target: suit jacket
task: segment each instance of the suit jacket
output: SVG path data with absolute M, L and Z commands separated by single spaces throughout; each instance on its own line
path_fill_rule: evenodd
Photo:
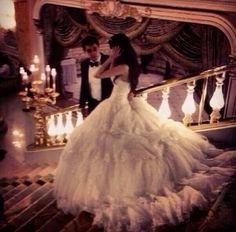
M 93 99 L 91 95 L 91 91 L 90 87 L 88 74 L 89 66 L 90 59 L 88 58 L 81 62 L 81 85 L 80 98 L 79 103 L 81 108 L 84 108 L 86 103 L 87 100 L 89 105 L 96 99 Z M 105 78 L 101 79 L 101 92 L 102 90 L 101 96 L 101 100 L 103 100 L 109 97 L 112 91 L 113 85 L 113 84 L 110 78 Z M 101 63 L 102 63 L 109 57 L 101 53 Z

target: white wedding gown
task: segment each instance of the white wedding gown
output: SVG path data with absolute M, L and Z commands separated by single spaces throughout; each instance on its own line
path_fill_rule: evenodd
M 86 119 L 82 124 L 74 130 L 66 146 L 61 155 L 55 179 L 55 188 L 54 193 L 57 199 L 58 207 L 64 211 L 77 215 L 83 210 L 95 214 L 94 223 L 103 225 L 107 231 L 115 232 L 120 231 L 150 231 L 156 226 L 167 224 L 175 224 L 187 219 L 195 207 L 204 208 L 209 206 L 223 187 L 228 183 L 235 172 L 232 162 L 236 159 L 236 151 L 227 152 L 217 149 L 204 138 L 188 129 L 181 123 L 170 120 L 164 120 L 159 117 L 157 111 L 141 97 L 134 98 L 132 102 L 128 101 L 129 84 L 117 78 L 111 97 L 102 102 Z

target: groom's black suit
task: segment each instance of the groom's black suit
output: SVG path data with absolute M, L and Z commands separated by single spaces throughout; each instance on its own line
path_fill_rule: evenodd
M 79 105 L 80 103 L 80 108 L 84 108 L 87 100 L 88 104 L 88 109 L 89 113 L 101 102 L 95 99 L 91 96 L 91 91 L 89 81 L 89 76 L 88 78 L 89 71 L 90 59 L 88 58 L 81 62 L 81 87 Z M 105 78 L 101 79 L 101 101 L 109 97 L 111 93 L 113 86 L 112 82 L 110 78 Z M 101 63 L 102 63 L 109 57 L 101 53 Z

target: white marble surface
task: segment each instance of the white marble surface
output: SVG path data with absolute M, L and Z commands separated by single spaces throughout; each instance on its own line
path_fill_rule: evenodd
M 0 163 L 0 177 L 4 176 L 9 177 L 14 176 L 18 172 L 19 172 L 28 166 L 24 163 L 26 146 L 27 145 L 33 142 L 33 119 L 31 111 L 26 113 L 22 111 L 22 104 L 20 98 L 16 95 L 10 95 L 12 96 L 0 97 L 0 114 L 2 115 L 8 126 L 8 130 L 6 134 L 2 137 L 0 137 L 0 148 L 7 150 L 6 158 Z

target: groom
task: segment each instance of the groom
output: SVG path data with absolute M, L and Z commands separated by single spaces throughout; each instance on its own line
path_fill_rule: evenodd
M 82 41 L 82 47 L 84 51 L 88 56 L 88 58 L 81 62 L 81 85 L 80 98 L 79 102 L 81 110 L 83 117 L 87 117 L 87 113 L 85 107 L 87 101 L 88 105 L 88 113 L 90 113 L 101 101 L 110 96 L 113 86 L 112 82 L 110 78 L 98 79 L 94 77 L 94 75 L 99 66 L 109 57 L 99 52 L 99 43 L 96 37 L 90 36 L 86 36 Z

